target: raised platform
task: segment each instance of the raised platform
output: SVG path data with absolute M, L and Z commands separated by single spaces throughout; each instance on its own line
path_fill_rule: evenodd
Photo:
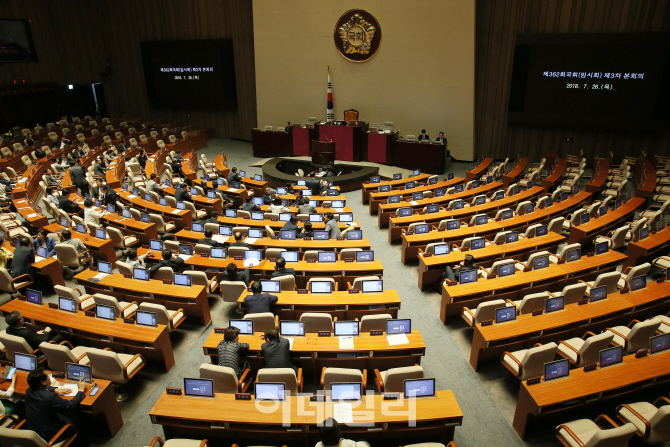
M 287 182 L 294 182 L 299 179 L 304 179 L 304 177 L 298 177 L 294 174 L 300 169 L 307 173 L 318 170 L 324 166 L 302 160 L 289 158 L 273 158 L 262 165 L 263 176 L 264 180 L 268 182 L 268 185 L 275 188 L 285 186 Z M 335 162 L 335 172 L 342 171 L 341 175 L 327 178 L 335 185 L 339 187 L 342 192 L 351 191 L 361 189 L 364 182 L 369 180 L 370 177 L 379 173 L 379 168 L 368 166 L 346 163 L 341 163 Z

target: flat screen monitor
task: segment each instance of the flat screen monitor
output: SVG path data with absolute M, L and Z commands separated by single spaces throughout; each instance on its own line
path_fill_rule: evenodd
M 217 185 L 219 186 L 223 186 L 224 184 L 224 179 L 222 178 L 217 178 Z
M 239 173 L 240 177 L 245 178 L 246 176 L 246 172 L 242 170 L 240 170 Z
M 285 240 L 295 240 L 296 238 L 296 231 L 294 230 L 280 230 L 280 239 Z
M 439 212 L 439 205 L 437 204 L 431 204 L 426 207 L 426 212 L 429 214 L 431 214 Z
M 195 223 L 195 221 L 192 225 L 192 231 L 197 232 L 203 232 L 204 230 L 204 224 L 200 223 Z
M 370 182 L 373 183 L 380 183 L 381 179 L 380 176 L 373 176 L 370 178 Z
M 471 246 L 471 250 L 476 250 L 485 248 L 486 240 L 483 238 L 472 239 L 470 244 Z
M 430 230 L 429 224 L 425 223 L 427 224 L 417 224 L 413 227 L 414 229 L 414 233 L 417 234 L 425 234 L 429 232 Z
M 434 250 L 434 254 L 435 256 L 449 254 L 450 252 L 450 248 L 448 244 L 444 243 L 444 244 L 435 245 L 433 249 Z
M 486 203 L 486 196 L 482 195 L 478 195 L 480 196 L 475 197 L 475 205 L 481 205 L 485 203 Z
M 545 207 L 549 207 L 553 205 L 553 202 L 551 197 L 550 196 L 546 198 L 545 203 Z
M 564 296 L 558 296 L 556 297 L 550 297 L 545 300 L 545 313 L 550 313 L 562 310 L 564 309 Z
M 444 188 L 438 188 L 433 191 L 435 197 L 440 197 L 444 196 L 446 192 Z
M 254 259 L 259 261 L 262 260 L 262 254 L 261 250 L 248 250 L 244 252 L 244 256 L 245 260 Z
M 413 169 L 413 174 L 411 175 L 415 177 L 420 175 L 420 169 L 415 169 L 414 171 Z
M 226 209 L 225 212 L 225 217 L 228 218 L 237 218 L 237 212 L 236 210 Z
M 349 240 L 362 240 L 362 230 L 348 230 L 346 234 L 346 239 Z
M 272 280 L 262 280 L 260 281 L 262 289 L 262 292 L 267 293 L 280 293 L 281 289 L 281 283 L 280 281 Z
M 151 223 L 150 219 L 150 215 L 146 213 L 141 213 L 140 216 L 140 221 L 143 223 Z
M 313 213 L 309 215 L 309 222 L 314 223 L 319 223 L 323 222 L 323 214 L 317 213 Z
M 315 209 L 318 205 L 318 201 L 316 200 L 309 200 L 309 205 L 315 207 Z M 288 201 L 285 202 L 287 203 L 282 203 L 286 206 L 288 206 Z
M 150 194 L 148 193 L 147 192 L 144 196 L 144 200 L 147 201 L 151 202 L 152 200 L 152 198 Z
M 150 312 L 138 310 L 136 313 L 136 321 L 137 325 L 144 326 L 153 327 L 157 327 L 157 316 L 156 312 Z
M 603 368 L 615 365 L 623 362 L 623 351 L 621 346 L 616 346 L 601 350 L 600 349 L 599 355 L 600 353 L 600 368 Z
M 515 265 L 515 263 L 508 263 L 510 264 L 499 265 L 498 268 L 498 276 L 501 277 L 509 276 L 514 275 L 516 270 Z
M 538 256 L 533 259 L 533 270 L 537 270 L 549 267 L 549 255 L 544 255 L 542 256 Z
M 174 273 L 174 284 L 177 285 L 182 286 L 191 287 L 192 281 L 191 275 L 189 274 L 178 273 Z
M 297 182 L 297 186 L 306 186 L 306 181 L 304 180 L 298 180 Z
M 210 251 L 210 257 L 216 259 L 223 259 L 227 257 L 227 249 L 225 248 L 220 248 L 212 247 Z
M 516 307 L 512 306 L 513 307 L 506 307 L 495 309 L 495 323 L 500 324 L 502 323 L 516 320 Z
M 505 238 L 505 242 L 508 243 L 513 243 L 518 241 L 519 234 L 515 231 L 511 231 L 513 232 L 506 233 Z
M 191 195 L 196 196 L 198 195 L 198 190 L 196 188 L 192 187 L 190 190 Z
M 115 205 L 113 204 L 109 204 L 107 207 L 107 211 L 110 213 L 115 213 Z
M 495 199 L 496 201 L 503 200 L 505 197 L 505 192 L 503 191 L 497 191 L 495 194 Z
M 96 317 L 102 319 L 113 321 L 116 321 L 114 307 L 100 304 L 96 304 Z
M 407 217 L 412 216 L 413 210 L 412 212 L 412 208 L 399 208 L 397 212 L 399 217 Z
M 345 383 L 331 383 L 330 388 L 332 401 L 360 401 L 362 397 L 362 383 L 353 383 L 347 382 Z
M 42 293 L 38 291 L 30 289 L 26 289 L 26 298 L 27 302 L 29 302 L 33 304 L 42 305 Z
M 336 262 L 337 260 L 337 254 L 334 252 L 319 252 L 318 255 L 318 262 Z
M 290 213 L 280 213 L 279 216 L 279 221 L 283 222 L 287 222 L 291 220 L 292 214 Z
M 98 271 L 102 273 L 111 274 L 112 272 L 112 264 L 108 262 L 102 261 L 98 261 Z
M 260 228 L 250 228 L 248 231 L 248 237 L 253 238 L 263 238 L 263 232 L 264 230 Z
M 609 250 L 609 245 L 608 241 L 604 241 L 595 244 L 595 254 L 598 255 L 607 253 Z
M 404 380 L 404 398 L 410 398 L 433 397 L 435 396 L 435 378 L 423 378 L 421 379 L 408 379 Z
M 311 197 L 312 193 L 310 190 L 303 190 L 302 194 L 304 198 L 305 197 Z
M 605 285 L 603 286 L 595 287 L 590 290 L 590 302 L 595 302 L 606 299 L 607 297 L 607 286 Z
M 515 185 L 513 188 L 513 195 L 518 195 L 520 193 L 520 189 L 519 185 Z
M 525 207 L 525 214 L 530 214 L 530 213 L 534 212 L 534 205 L 530 204 L 527 204 Z
M 412 200 L 415 201 L 419 201 L 423 199 L 423 193 L 419 192 L 412 194 Z
M 608 210 L 607 206 L 601 206 L 599 209 L 599 213 L 600 217 L 602 217 L 606 215 Z
M 339 216 L 339 222 L 353 222 L 353 214 L 351 213 L 340 213 Z
M 194 245 L 186 244 L 179 244 L 178 246 L 178 250 L 179 254 L 188 255 L 193 255 L 194 253 Z
M 356 262 L 370 262 L 374 261 L 374 251 L 370 250 L 365 250 L 361 251 L 357 251 L 356 254 Z
M 535 228 L 535 234 L 537 237 L 547 235 L 548 231 L 548 229 L 546 225 L 541 225 Z
M 388 196 L 388 202 L 389 204 L 400 203 L 401 199 L 401 196 L 399 195 Z
M 473 180 L 472 183 L 472 188 L 475 189 L 475 188 L 479 188 L 481 184 L 480 181 L 477 180 Z
M 336 321 L 333 323 L 334 327 L 334 336 L 359 336 L 359 321 Z
M 428 180 L 428 185 L 433 185 L 437 183 L 438 179 L 437 177 L 430 177 Z
M 489 184 L 493 182 L 493 177 L 491 176 L 487 176 L 486 179 L 486 183 Z
M 227 226 L 219 226 L 219 234 L 222 235 L 227 236 L 231 236 L 232 234 L 232 228 Z
M 562 359 L 557 361 L 549 362 L 544 364 L 544 378 L 545 382 L 558 379 L 565 377 L 569 377 L 569 373 L 570 369 L 569 359 Z
M 159 205 L 163 206 L 167 206 L 167 202 L 166 198 L 162 197 L 160 197 L 159 200 Z
M 614 202 L 614 208 L 615 210 L 620 208 L 622 204 L 622 199 L 620 198 L 616 198 Z
M 472 270 L 470 271 L 460 272 L 459 277 L 459 283 L 461 284 L 465 284 L 472 283 L 477 281 L 477 272 L 476 270 Z
M 657 232 L 661 232 L 665 227 L 665 223 L 664 219 L 662 219 L 657 222 Z
M 247 335 L 253 335 L 254 329 L 253 320 L 240 319 L 242 320 L 229 320 L 230 327 L 234 327 L 240 329 L 240 334 Z
M 324 281 L 314 280 L 309 282 L 310 293 L 328 293 L 328 294 L 332 293 L 332 281 Z
M 76 226 L 76 231 L 79 233 L 86 234 L 87 232 L 86 226 L 85 224 L 77 223 Z
M 264 220 L 264 213 L 262 212 L 256 211 L 252 211 L 251 214 L 251 220 Z
M 411 319 L 390 319 L 386 321 L 386 335 L 397 334 L 411 334 Z
M 335 208 L 343 208 L 345 205 L 345 201 L 341 200 L 333 200 L 332 203 L 332 207 Z
M 383 193 L 391 191 L 391 186 L 389 185 L 382 185 L 379 187 L 379 191 Z
M 281 257 L 288 263 L 295 263 L 299 261 L 299 252 L 286 251 L 281 253 Z
M 464 201 L 462 200 L 457 200 L 453 202 L 453 208 L 454 210 L 463 209 L 464 207 Z
M 561 201 L 566 201 L 568 198 L 568 193 L 564 191 L 562 191 L 561 194 Z
M 36 369 L 37 361 L 36 356 L 34 355 L 25 354 L 16 352 L 14 355 L 14 365 L 16 369 L 24 371 L 29 372 Z
M 645 228 L 640 229 L 639 234 L 639 240 L 643 240 L 649 237 L 649 229 L 645 227 Z
M 195 397 L 214 398 L 214 388 L 212 379 L 192 378 L 184 378 L 184 396 Z
M 400 173 L 396 173 L 394 174 L 393 175 L 393 180 L 398 180 L 402 179 L 402 174 Z
M 254 180 L 257 181 L 262 181 L 263 178 L 261 174 L 255 174 L 254 176 Z
M 135 267 L 133 269 L 133 278 L 137 280 L 148 281 L 149 281 L 149 276 L 150 270 L 145 268 Z
M 263 206 L 264 204 L 263 198 L 261 197 L 254 197 L 252 201 L 253 204 L 259 206 Z
M 126 218 L 131 218 L 131 213 L 129 209 L 124 209 L 122 213 L 123 217 Z
M 362 293 L 379 293 L 383 292 L 383 280 L 362 280 Z
M 483 214 L 484 215 L 479 215 L 475 216 L 475 224 L 476 226 L 488 224 L 488 219 L 487 215 Z
M 59 296 L 59 309 L 65 311 L 72 313 L 76 313 L 76 302 L 75 300 L 71 298 L 63 297 Z
M 416 182 L 414 181 L 410 181 L 405 184 L 405 189 L 412 189 L 416 187 Z
M 305 331 L 304 322 L 300 321 L 280 321 L 280 334 L 283 336 L 293 336 L 291 337 L 300 336 L 305 336 Z
M 646 288 L 646 275 L 642 275 L 631 278 L 630 283 L 630 290 L 632 291 L 636 291 L 641 289 Z
M 571 262 L 582 259 L 581 258 L 581 249 L 582 248 L 578 247 L 566 251 L 566 262 Z
M 280 195 L 286 195 L 287 193 L 287 189 L 284 187 L 278 187 L 277 190 L 277 194 Z
M 573 189 L 573 195 L 577 195 L 579 192 L 579 186 L 574 186 Z
M 447 174 L 447 180 L 450 181 L 448 180 L 453 180 L 454 178 L 454 173 L 451 172 Z
M 316 240 L 328 240 L 329 238 L 329 231 L 321 230 L 315 230 L 313 233 L 313 239 Z
M 665 351 L 670 349 L 670 333 L 665 333 L 667 334 L 658 335 L 650 337 L 650 354 L 654 354 Z
M 456 219 L 452 219 L 447 221 L 446 226 L 448 231 L 451 230 L 453 230 L 460 229 L 461 225 L 460 221 Z
M 185 204 L 184 202 L 177 202 L 176 204 L 176 208 L 179 210 L 184 210 L 186 209 Z M 230 210 L 233 211 L 235 210 Z M 226 217 L 228 217 L 227 215 Z M 236 214 L 236 211 L 235 212 Z

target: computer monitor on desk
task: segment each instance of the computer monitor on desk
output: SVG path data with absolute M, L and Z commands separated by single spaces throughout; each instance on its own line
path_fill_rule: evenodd
M 362 240 L 362 230 L 349 230 L 346 234 L 346 239 L 349 240 Z
M 334 336 L 359 336 L 359 321 L 336 321 L 333 323 L 334 331 Z
M 516 320 L 516 309 L 515 305 L 510 307 L 507 307 L 495 309 L 495 323 L 498 324 Z
M 564 308 L 564 296 L 558 296 L 556 297 L 550 297 L 545 300 L 545 313 L 550 313 L 563 310 Z
M 374 252 L 371 250 L 363 250 L 361 251 L 357 251 L 356 254 L 356 261 L 359 262 L 370 262 L 374 261 Z
M 157 316 L 156 312 L 150 312 L 138 310 L 136 313 L 136 321 L 137 325 L 142 326 L 153 327 L 157 327 Z
M 331 397 L 331 401 L 360 401 L 362 397 L 362 383 L 344 382 L 340 382 L 338 383 L 331 383 L 330 387 Z
M 601 350 L 600 351 L 600 360 L 599 364 L 601 369 L 607 367 L 615 365 L 623 362 L 623 352 L 621 346 L 616 346 Z
M 410 398 L 435 397 L 435 378 L 423 378 L 421 379 L 406 379 L 404 382 L 404 398 Z
M 76 302 L 74 299 L 65 297 L 59 296 L 59 309 L 68 312 L 72 313 L 76 313 Z
M 390 319 L 386 321 L 386 335 L 401 334 L 411 334 L 411 319 Z
M 285 337 L 290 336 L 290 337 L 301 336 L 305 336 L 304 322 L 300 321 L 280 321 L 280 334 Z
M 547 268 L 549 267 L 549 255 L 544 255 L 542 256 L 538 256 L 534 258 L 533 259 L 533 269 L 536 270 Z
M 600 301 L 607 298 L 607 286 L 605 285 L 603 286 L 595 287 L 590 290 L 590 301 L 591 303 L 595 302 Z
M 31 303 L 33 304 L 42 305 L 42 293 L 38 291 L 30 289 L 26 289 L 26 301 Z
M 570 369 L 569 359 L 562 359 L 556 361 L 545 363 L 544 368 L 544 381 L 546 382 L 566 377 L 569 377 L 569 373 Z
M 66 374 L 67 380 L 77 382 L 81 380 L 87 383 L 92 383 L 91 365 L 85 365 L 76 363 L 66 362 Z
M 254 384 L 255 398 L 257 400 L 280 401 L 285 401 L 285 383 L 261 383 L 257 382 Z
M 22 371 L 29 372 L 36 369 L 37 364 L 37 360 L 35 355 L 25 354 L 16 352 L 14 355 L 14 365 L 16 369 Z
M 650 353 L 651 355 L 666 351 L 666 350 L 670 349 L 670 332 L 665 334 L 657 335 L 650 338 Z
M 197 397 L 214 398 L 213 381 L 212 379 L 190 378 L 184 378 L 184 396 Z
M 459 283 L 461 284 L 465 284 L 472 283 L 477 281 L 477 270 L 472 270 L 470 271 L 460 272 L 459 275 Z
M 281 289 L 281 282 L 276 280 L 262 280 L 260 281 L 261 285 L 263 294 L 264 293 L 280 293 Z
M 253 320 L 247 320 L 241 319 L 243 320 L 229 320 L 230 327 L 234 327 L 240 330 L 240 334 L 247 335 L 253 335 L 254 330 L 253 325 Z
M 443 244 L 436 245 L 433 247 L 434 255 L 437 256 L 442 255 L 449 254 L 450 250 L 449 244 L 445 243 L 441 243 Z
M 309 282 L 310 293 L 324 293 L 328 294 L 332 293 L 332 281 L 322 281 L 314 280 Z

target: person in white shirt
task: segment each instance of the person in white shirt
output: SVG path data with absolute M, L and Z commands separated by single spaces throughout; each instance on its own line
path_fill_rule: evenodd
M 163 187 L 157 183 L 156 178 L 157 180 L 157 176 L 154 172 L 150 175 L 150 179 L 146 182 L 146 184 L 145 188 L 147 192 L 155 192 L 159 194 L 163 191 Z
M 0 399 L 8 399 L 12 397 L 15 390 L 17 377 L 16 371 L 12 377 L 10 387 L 6 391 L 0 390 Z M 0 414 L 12 414 L 14 409 L 13 403 L 9 402 L 4 402 L 0 401 Z
M 149 251 L 144 255 L 138 256 L 136 249 L 129 249 L 126 253 L 127 257 L 125 262 L 133 269 L 136 267 L 146 268 L 145 260 L 147 256 L 151 254 L 153 255 L 153 251 Z
M 85 209 L 84 210 L 84 221 L 87 223 L 93 223 L 99 225 L 100 223 L 100 219 L 103 215 L 103 213 L 96 211 L 93 207 L 93 201 L 90 199 L 86 199 L 84 202 Z
M 48 187 L 46 193 L 47 191 L 47 199 L 53 203 L 57 208 L 59 207 L 59 203 L 58 200 L 53 193 L 54 193 L 54 188 L 52 187 Z
M 339 424 L 334 418 L 327 418 L 319 428 L 320 442 L 316 443 L 316 447 L 371 447 L 368 442 L 363 440 L 357 441 L 346 439 L 342 439 Z
M 273 200 L 273 204 L 269 206 L 268 212 L 273 213 L 286 213 L 290 212 L 290 208 L 287 207 L 282 205 L 282 201 L 281 198 L 277 197 Z

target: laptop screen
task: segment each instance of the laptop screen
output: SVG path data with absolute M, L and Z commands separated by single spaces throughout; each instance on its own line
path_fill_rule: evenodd
M 520 186 L 517 185 L 513 187 L 513 195 L 518 195 L 520 192 Z
M 334 336 L 359 336 L 359 321 L 334 321 Z
M 176 208 L 179 210 L 185 210 L 185 206 L 184 202 L 177 202 L 176 204 Z M 232 210 L 230 211 L 234 211 L 236 214 L 236 211 Z M 226 215 L 227 213 L 228 209 L 227 211 L 226 209 Z M 226 217 L 228 217 L 227 215 Z
M 138 267 L 134 267 L 133 270 L 133 278 L 137 280 L 149 281 L 149 269 Z
M 284 258 L 287 263 L 290 262 L 294 263 L 299 261 L 299 252 L 294 252 L 286 251 L 281 253 L 281 257 Z
M 300 321 L 280 321 L 280 334 L 283 336 L 304 336 L 305 334 L 304 322 Z
M 239 329 L 241 334 L 248 335 L 253 335 L 254 330 L 253 325 L 253 320 L 246 320 L 229 320 L 230 327 L 234 327 Z
M 332 201 L 332 207 L 335 208 L 343 208 L 345 205 L 345 201 L 341 200 L 336 200 Z
M 539 256 L 534 258 L 533 261 L 533 269 L 537 270 L 549 267 L 549 255 L 542 255 L 544 256 Z
M 414 171 L 413 169 L 413 174 L 411 174 L 415 177 L 420 175 L 420 169 L 415 169 Z
M 268 280 L 262 280 L 260 281 L 262 289 L 262 292 L 271 293 L 279 293 L 280 291 L 280 285 L 281 285 L 280 281 Z
M 193 255 L 194 251 L 194 246 L 189 244 L 179 244 L 178 247 L 179 254 L 189 255 Z
M 630 290 L 633 291 L 639 290 L 645 288 L 646 288 L 646 275 L 642 275 L 631 278 L 630 283 Z
M 516 270 L 515 265 L 515 263 L 508 263 L 510 264 L 499 265 L 498 268 L 498 276 L 501 277 L 509 276 L 514 275 Z
M 379 293 L 383 292 L 383 280 L 362 280 L 362 293 Z
M 371 250 L 363 250 L 365 251 L 360 251 L 356 252 L 356 261 L 359 262 L 369 262 L 374 261 L 374 252 Z
M 191 285 L 191 275 L 189 274 L 174 273 L 174 283 L 175 285 L 186 286 L 190 287 Z
M 254 384 L 255 388 L 255 400 L 262 400 L 283 401 L 285 398 L 285 384 L 281 383 L 261 383 L 257 382 Z
M 14 364 L 16 369 L 29 372 L 36 369 L 36 356 L 32 355 L 24 354 L 16 352 L 14 355 Z
M 245 260 L 254 259 L 258 260 L 259 262 L 262 258 L 262 254 L 261 250 L 248 250 L 244 252 L 244 256 Z
M 550 297 L 545 300 L 545 313 L 549 313 L 559 311 L 564 309 L 564 296 L 559 296 L 557 297 Z
M 85 224 L 77 223 L 76 226 L 76 231 L 80 233 L 85 234 L 87 233 L 86 225 Z
M 601 217 L 605 216 L 607 214 L 607 210 L 608 210 L 606 206 L 603 206 L 599 208 L 599 213 Z
M 505 195 L 504 191 L 497 191 L 495 194 L 495 199 L 496 201 L 504 199 Z
M 290 219 L 292 215 L 291 213 L 280 213 L 279 216 L 279 221 L 283 222 L 287 222 L 291 220 Z
M 26 296 L 27 302 L 29 302 L 35 304 L 42 305 L 42 293 L 38 291 L 27 289 L 26 292 Z
M 159 200 L 159 205 L 163 206 L 167 206 L 167 201 L 164 197 L 160 197 Z
M 219 233 L 220 235 L 231 236 L 232 234 L 232 228 L 227 226 L 219 226 Z
M 552 361 L 554 362 L 545 363 L 544 368 L 544 382 L 570 376 L 569 375 L 569 359 L 561 359 L 563 360 Z
M 510 321 L 516 320 L 516 307 L 512 306 L 513 307 L 507 307 L 495 309 L 495 323 L 498 324 Z
M 251 214 L 251 219 L 254 220 L 264 220 L 264 213 L 262 212 L 256 211 L 252 211 Z
M 531 204 L 527 204 L 525 207 L 525 213 L 528 214 L 532 213 L 534 210 L 535 209 L 533 205 Z
M 429 224 L 425 223 L 427 224 L 416 224 L 414 227 L 414 233 L 417 234 L 425 234 L 429 232 L 430 228 L 429 229 Z
M 616 346 L 601 350 L 600 351 L 600 368 L 611 366 L 623 362 L 623 352 L 621 346 Z
M 331 281 L 310 281 L 309 283 L 310 293 L 332 293 L 332 285 Z
M 197 196 L 198 194 L 198 190 L 195 188 L 191 188 L 190 192 L 191 194 L 192 195 L 193 195 Z
M 639 239 L 642 240 L 646 239 L 649 235 L 649 229 L 647 228 L 641 228 L 639 234 Z
M 201 397 L 214 398 L 213 379 L 189 378 L 184 378 L 184 395 L 194 397 Z
M 150 312 L 138 310 L 136 313 L 136 323 L 141 326 L 157 327 L 157 316 L 156 312 Z
M 150 194 L 148 193 L 147 192 L 144 196 L 144 200 L 147 201 L 151 202 L 152 200 L 152 198 Z
M 329 238 L 329 233 L 328 231 L 320 230 L 315 230 L 313 235 L 313 239 L 316 240 L 328 240 Z
M 255 174 L 254 176 L 254 180 L 258 181 L 262 181 L 262 175 L 260 174 Z
M 124 209 L 122 214 L 124 218 L 131 218 L 131 213 L 129 209 Z
M 471 250 L 475 250 L 482 249 L 485 247 L 486 240 L 483 238 L 476 238 L 478 239 L 473 239 L 470 244 L 471 246 Z
M 150 223 L 150 215 L 146 213 L 141 213 L 140 216 L 140 221 L 143 223 Z
M 236 218 L 237 216 L 237 212 L 236 210 L 226 209 L 225 212 L 225 217 L 230 218 Z
M 443 244 L 435 245 L 433 249 L 434 250 L 434 254 L 435 256 L 449 254 L 450 250 L 449 249 L 449 245 L 445 243 Z
M 588 223 L 590 221 L 590 217 L 589 214 L 585 212 L 586 213 L 581 214 L 580 217 L 581 223 L 584 224 Z
M 453 202 L 453 209 L 458 210 L 458 209 L 462 209 L 464 208 L 464 204 L 463 200 L 457 200 Z
M 113 273 L 112 272 L 112 264 L 108 262 L 102 261 L 98 261 L 98 268 L 99 272 L 109 274 Z
M 459 277 L 459 281 L 461 284 L 465 284 L 475 282 L 477 281 L 477 270 L 473 270 L 471 271 L 460 272 Z
M 361 400 L 362 392 L 362 383 L 331 383 L 330 390 L 331 388 L 331 401 L 357 401 Z
M 505 235 L 505 241 L 506 243 L 510 243 L 517 242 L 518 240 L 518 232 L 510 232 Z
M 114 308 L 111 306 L 104 305 L 100 304 L 96 304 L 96 314 L 97 318 L 99 318 L 113 321 L 117 318 L 115 318 Z
M 595 251 L 596 255 L 598 255 L 606 253 L 609 251 L 609 243 L 606 241 L 598 243 L 595 244 Z
M 433 185 L 437 183 L 438 179 L 438 177 L 432 177 L 428 179 L 428 185 Z
M 204 224 L 200 223 L 195 223 L 195 221 L 192 225 L 192 231 L 197 232 L 203 232 L 204 226 Z
M 514 212 L 511 210 L 503 210 L 502 213 L 502 220 L 505 220 L 510 219 L 514 217 Z
M 605 285 L 594 288 L 593 287 L 590 291 L 590 302 L 596 302 L 607 298 L 607 287 L 608 286 Z
M 406 189 L 411 189 L 415 188 L 416 184 L 416 182 L 414 181 L 410 181 L 406 183 L 405 186 Z
M 435 379 L 433 378 L 428 379 L 424 378 L 422 379 L 406 379 L 404 382 L 404 398 L 421 397 L 435 397 Z
M 390 319 L 386 321 L 386 331 L 387 335 L 392 334 L 411 334 L 411 319 Z
M 464 188 L 464 185 L 460 184 L 459 185 L 455 185 L 454 189 L 455 193 L 458 193 L 463 192 Z
M 66 374 L 67 380 L 77 382 L 81 380 L 87 383 L 91 383 L 92 381 L 91 365 L 84 365 L 76 363 L 67 362 L 65 363 L 66 369 Z
M 312 192 L 308 190 L 303 190 L 302 194 L 304 198 L 305 197 L 310 197 L 312 194 Z
M 400 173 L 396 173 L 394 174 L 393 175 L 393 180 L 400 180 L 402 178 L 402 174 Z
M 407 217 L 412 215 L 412 208 L 399 208 L 397 212 L 399 217 Z
M 451 172 L 447 174 L 447 180 L 453 180 L 454 178 L 454 173 L 451 173 Z
M 59 309 L 60 309 L 67 312 L 76 313 L 76 301 L 73 299 L 65 297 L 60 297 L 59 295 Z
M 353 214 L 351 213 L 340 213 L 339 216 L 339 221 L 342 222 L 352 222 L 353 220 Z
M 446 192 L 444 188 L 438 188 L 433 191 L 435 197 L 440 197 L 444 196 Z
M 319 252 L 318 255 L 318 262 L 336 262 L 337 258 L 337 256 L 335 252 Z
M 581 259 L 581 248 L 576 248 L 568 250 L 567 249 L 566 256 L 566 262 L 570 262 L 575 261 Z
M 297 182 L 297 186 L 306 186 L 306 181 L 304 180 L 298 180 Z
M 546 198 L 545 202 L 545 206 L 548 207 L 552 206 L 553 204 L 552 198 L 550 196 Z
M 481 205 L 485 203 L 486 201 L 486 196 L 482 195 L 475 197 L 475 204 L 477 205 Z
M 561 191 L 561 196 L 560 200 L 563 201 L 567 200 L 568 198 L 568 193 L 564 191 L 562 193 Z
M 294 230 L 280 230 L 280 239 L 285 240 L 295 240 L 296 238 L 296 231 Z
M 650 338 L 650 354 L 655 354 L 670 349 L 670 333 L 665 333 L 667 334 L 657 335 Z
M 460 228 L 461 226 L 460 221 L 455 219 L 451 219 L 453 220 L 448 220 L 446 226 L 447 226 L 447 230 L 455 230 Z
M 380 176 L 373 176 L 370 178 L 370 182 L 373 183 L 380 183 L 381 179 Z
M 419 192 L 412 194 L 412 200 L 417 201 L 419 201 L 423 199 L 423 193 Z
M 473 180 L 472 183 L 472 187 L 473 189 L 476 188 L 480 187 L 480 181 L 477 180 Z
M 248 231 L 248 237 L 253 238 L 263 238 L 263 231 L 265 230 L 258 228 L 250 228 Z

